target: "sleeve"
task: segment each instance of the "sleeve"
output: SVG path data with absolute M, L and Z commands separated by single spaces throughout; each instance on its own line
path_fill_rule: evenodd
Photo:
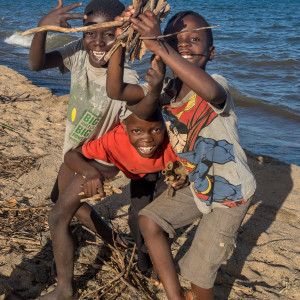
M 108 163 L 110 163 L 109 154 L 107 150 L 108 148 L 108 134 L 105 134 L 105 135 L 95 140 L 88 142 L 82 146 L 82 151 L 84 156 L 89 159 L 96 159 L 104 161 Z
M 79 51 L 84 51 L 82 39 L 78 39 L 69 43 L 64 46 L 57 49 L 57 50 L 61 55 L 63 59 L 63 66 L 59 68 L 60 72 L 63 74 L 70 72 L 74 63 L 76 53 L 79 53 Z
M 212 107 L 218 115 L 219 114 L 230 114 L 230 112 L 234 110 L 234 106 L 233 101 L 229 88 L 227 80 L 222 76 L 217 74 L 212 74 L 212 78 L 222 86 L 226 92 L 227 95 L 225 104 L 223 108 L 221 109 L 217 107 L 212 105 Z

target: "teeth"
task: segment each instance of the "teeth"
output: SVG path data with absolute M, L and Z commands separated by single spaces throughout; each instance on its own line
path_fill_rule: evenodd
M 103 51 L 92 51 L 94 56 L 97 58 L 100 58 L 104 56 L 105 54 L 105 52 Z
M 151 147 L 139 147 L 139 150 L 143 153 L 147 153 L 151 152 L 151 150 L 155 147 L 153 146 Z
M 194 56 L 190 55 L 182 55 L 183 58 L 188 59 L 192 58 Z

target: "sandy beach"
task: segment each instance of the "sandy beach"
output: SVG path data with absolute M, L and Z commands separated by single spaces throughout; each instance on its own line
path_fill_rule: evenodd
M 54 279 L 51 273 L 52 250 L 47 217 L 51 204 L 49 196 L 61 162 L 61 158 L 68 96 L 56 96 L 48 89 L 35 86 L 25 77 L 5 66 L 0 66 L 0 211 L 0 300 L 9 299 L 33 299 L 53 287 Z M 236 248 L 230 260 L 220 268 L 216 282 L 216 299 L 300 299 L 300 200 L 300 167 L 282 162 L 271 157 L 255 155 L 247 151 L 249 163 L 257 181 L 257 191 L 253 202 L 239 231 Z M 101 241 L 86 230 L 74 223 L 74 235 L 78 235 L 77 259 L 75 266 L 75 285 L 81 295 L 79 299 L 98 299 L 93 293 L 101 280 L 103 272 L 108 272 L 107 266 L 97 260 L 100 251 Z M 120 173 L 111 184 L 122 189 L 122 194 L 115 194 L 101 202 L 91 202 L 101 214 L 124 233 L 129 233 L 127 222 L 127 212 L 129 204 L 129 196 L 128 180 Z M 174 256 L 177 261 L 188 246 L 196 224 L 179 231 L 173 247 Z M 153 299 L 166 299 L 163 289 L 154 286 L 149 282 L 147 287 L 153 295 Z M 121 293 L 115 297 L 107 292 L 101 299 L 137 299 L 129 293 Z M 181 278 L 183 286 L 188 284 Z

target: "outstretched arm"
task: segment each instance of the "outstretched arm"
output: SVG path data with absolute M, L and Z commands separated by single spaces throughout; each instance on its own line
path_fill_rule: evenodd
M 30 49 L 28 62 L 31 70 L 36 71 L 57 67 L 62 65 L 63 61 L 62 57 L 58 51 L 54 51 L 47 53 L 45 49 L 46 41 L 47 31 L 36 33 L 33 38 Z M 78 7 L 82 6 L 82 3 L 76 3 L 63 7 L 63 0 L 58 0 L 58 5 L 55 7 L 45 16 L 39 21 L 38 26 L 51 25 L 55 26 L 59 26 L 69 28 L 70 26 L 67 21 L 71 19 L 85 19 L 84 15 L 77 13 L 68 13 L 69 11 Z
M 82 147 L 76 148 L 78 149 L 71 150 L 66 153 L 64 157 L 64 161 L 71 170 L 78 174 L 82 175 L 85 179 L 83 186 L 84 194 L 88 197 L 98 194 L 102 197 L 106 196 L 105 195 L 103 187 L 104 176 L 100 173 L 98 169 L 91 164 L 84 156 L 82 152 Z
M 163 41 L 159 42 L 156 40 L 144 40 L 145 45 L 147 46 L 148 50 L 161 57 L 164 62 L 173 72 L 177 76 L 192 90 L 197 94 L 207 101 L 213 104 L 222 104 L 226 99 L 226 93 L 222 86 L 217 83 L 213 78 L 202 69 L 184 58 L 167 43 Z M 136 18 L 130 18 L 133 28 L 139 32 L 142 37 L 152 37 L 161 35 L 160 25 L 155 15 L 152 12 L 148 11 L 143 14 L 141 14 Z

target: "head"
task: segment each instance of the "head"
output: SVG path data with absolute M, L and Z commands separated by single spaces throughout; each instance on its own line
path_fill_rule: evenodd
M 191 11 L 184 11 L 176 14 L 169 20 L 164 31 L 164 35 L 179 32 L 177 35 L 169 37 L 167 40 L 170 45 L 184 58 L 192 63 L 197 65 L 204 70 L 205 70 L 207 62 L 214 58 L 215 49 L 213 45 L 213 37 L 211 29 L 199 30 L 192 31 L 194 29 L 202 27 L 209 27 L 209 25 L 205 19 L 199 14 L 195 12 Z M 192 30 L 187 32 L 182 32 L 186 30 Z
M 164 139 L 165 131 L 165 127 L 163 119 L 161 113 L 157 110 L 149 119 L 145 120 L 138 118 L 135 114 L 131 114 L 124 122 L 124 126 L 129 138 L 129 141 L 139 154 L 141 156 L 145 158 L 149 158 L 153 156 L 158 147 L 160 146 Z
M 101 28 L 94 30 L 89 31 L 84 33 L 83 37 L 83 41 L 84 47 L 88 54 L 90 63 L 95 67 L 102 67 L 107 64 L 103 59 L 105 55 L 111 48 L 113 44 L 115 37 L 115 33 L 116 27 L 110 27 L 106 28 Z M 113 21 L 116 16 L 121 15 L 125 8 L 121 2 L 117 0 L 93 0 L 88 3 L 85 9 L 84 14 L 88 17 L 84 21 L 84 26 L 103 23 Z

